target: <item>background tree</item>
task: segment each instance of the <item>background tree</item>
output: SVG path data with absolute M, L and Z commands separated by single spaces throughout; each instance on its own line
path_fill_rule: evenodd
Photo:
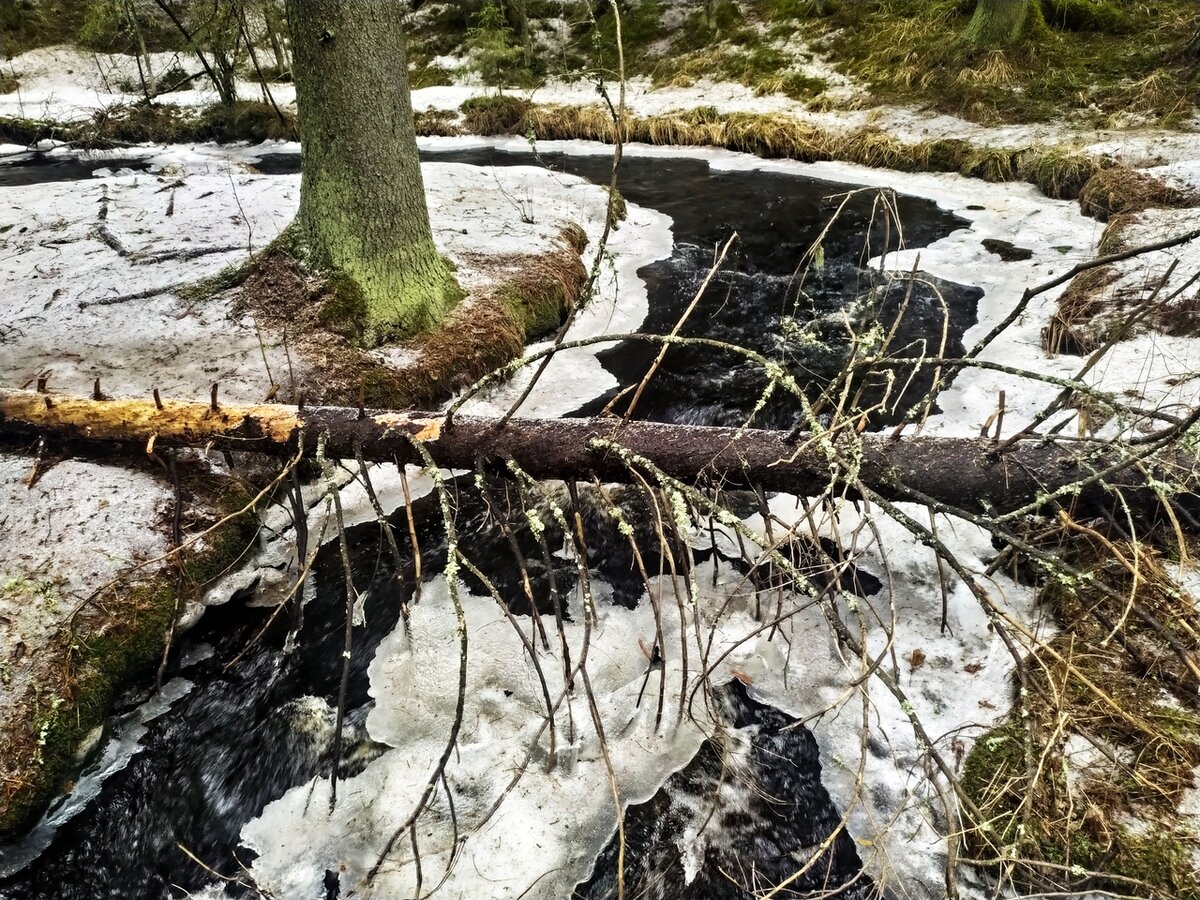
M 309 264 L 332 272 L 345 302 L 345 314 L 360 319 L 369 344 L 424 329 L 437 322 L 457 301 L 461 294 L 433 241 L 415 137 L 403 37 L 403 6 L 390 0 L 287 0 L 298 113 L 302 124 L 302 179 L 300 208 L 292 230 L 300 251 Z
M 494 0 L 487 0 L 474 17 L 474 25 L 467 31 L 467 44 L 472 56 L 472 61 L 479 72 L 484 84 L 495 88 L 502 94 L 503 84 L 528 73 L 521 72 L 518 63 L 523 54 L 522 48 L 518 45 L 513 28 L 509 25 L 503 8 Z

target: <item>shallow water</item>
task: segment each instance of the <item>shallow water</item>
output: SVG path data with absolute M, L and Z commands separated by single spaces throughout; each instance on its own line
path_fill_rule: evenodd
M 103 782 L 96 799 L 63 825 L 37 860 L 0 882 L 0 899 L 23 900 L 184 896 L 214 879 L 179 848 L 231 876 L 250 858 L 238 849 L 238 832 L 268 802 L 330 767 L 333 709 L 340 671 L 344 586 L 334 545 L 320 553 L 294 652 L 286 651 L 287 616 L 247 651 L 266 614 L 235 601 L 210 611 L 175 653 L 169 674 L 186 678 L 194 687 L 150 723 L 132 762 Z M 743 344 L 778 360 L 814 389 L 839 369 L 844 340 L 830 328 L 824 348 L 789 344 L 781 335 L 786 316 L 803 322 L 841 309 L 879 281 L 859 264 L 898 239 L 876 216 L 872 193 L 855 194 L 824 239 L 824 269 L 800 286 L 793 269 L 851 188 L 790 175 L 712 171 L 704 160 L 634 157 L 624 160 L 620 190 L 629 201 L 662 210 L 675 220 L 673 256 L 643 269 L 651 309 L 643 330 L 668 332 L 704 277 L 718 244 L 735 231 L 742 237 L 728 264 L 704 296 L 684 332 Z M 775 711 L 752 702 L 736 685 L 729 687 L 728 718 L 743 765 L 738 778 L 771 790 L 774 801 L 743 815 L 719 810 L 720 835 L 709 840 L 698 880 L 686 884 L 669 849 L 691 796 L 704 795 L 720 777 L 709 745 L 651 801 L 630 810 L 632 836 L 626 861 L 653 897 L 745 897 L 717 874 L 734 856 L 771 879 L 827 836 L 839 816 L 822 787 L 813 737 Z M 637 416 L 677 422 L 741 424 L 757 405 L 765 380 L 758 369 L 719 351 L 673 349 L 638 405 Z M 355 632 L 345 770 L 353 771 L 377 752 L 361 725 L 370 706 L 366 670 L 378 644 L 397 623 L 399 590 L 376 525 L 364 525 L 351 531 L 354 580 L 359 591 L 370 586 L 366 627 Z M 506 536 L 484 520 L 488 505 L 464 482 L 456 492 L 458 527 L 468 553 L 492 576 L 505 597 L 521 597 Z M 589 568 L 613 587 L 614 602 L 633 605 L 643 591 L 632 575 L 628 546 L 605 517 L 589 517 Z M 539 607 L 569 597 L 575 568 L 562 559 L 544 558 L 526 531 L 518 534 Z M 899 197 L 906 246 L 926 245 L 964 223 L 929 202 Z M 941 335 L 944 308 L 932 297 L 914 291 L 896 340 Z M 851 841 L 843 835 L 814 870 L 822 880 L 796 885 L 797 891 L 852 881 L 859 864 Z M 641 344 L 621 344 L 601 353 L 602 363 L 626 385 L 639 380 L 656 351 Z M 974 318 L 975 289 L 941 284 L 948 318 L 949 356 Z M 437 572 L 445 552 L 441 523 L 428 500 L 416 502 L 424 572 Z M 82 177 L 85 166 L 57 162 L 0 168 L 0 185 Z M 534 163 L 532 154 L 476 149 L 425 154 L 428 159 L 503 165 Z M 608 157 L 542 153 L 543 163 L 606 183 Z M 612 852 L 602 855 L 579 897 L 611 896 Z M 786 429 L 795 422 L 796 404 L 782 400 L 757 411 L 756 425 Z M 258 166 L 264 172 L 296 171 L 297 155 L 265 157 Z M 894 285 L 878 296 L 883 320 L 902 303 L 906 291 Z M 579 414 L 595 412 L 608 401 L 580 399 Z M 134 692 L 125 698 L 126 709 L 137 709 L 145 694 Z M 17 851 L 0 847 L 0 873 Z M 405 555 L 405 584 L 412 584 L 412 560 Z M 780 767 L 769 762 L 782 752 L 790 762 Z M 136 161 L 105 160 L 111 170 Z

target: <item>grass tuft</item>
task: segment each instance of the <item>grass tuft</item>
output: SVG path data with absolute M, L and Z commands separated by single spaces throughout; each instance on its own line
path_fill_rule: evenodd
M 1040 573 L 1040 597 L 1062 630 L 1052 639 L 1033 648 L 1023 664 L 1022 686 L 1011 718 L 977 740 L 964 763 L 960 785 L 984 818 L 965 829 L 967 851 L 1013 887 L 1044 892 L 1085 890 L 1170 900 L 1198 900 L 1200 893 L 1191 864 L 1195 840 L 1179 825 L 1175 808 L 1192 786 L 1200 756 L 1200 718 L 1195 709 L 1196 679 L 1173 645 L 1194 654 L 1200 643 L 1200 618 L 1193 600 L 1167 572 L 1161 554 L 1148 543 L 1109 538 L 1091 525 L 1082 526 L 1064 515 L 1060 524 L 1030 536 L 1034 543 L 1090 574 L 1082 580 L 1048 566 Z
M 528 100 L 510 95 L 490 95 L 470 98 L 461 105 L 463 117 L 463 128 L 467 133 L 492 135 L 520 133 L 526 116 L 533 104 Z
M 1079 199 L 1082 212 L 1105 223 L 1115 215 L 1140 211 L 1152 208 L 1184 208 L 1200 205 L 1200 196 L 1195 192 L 1180 190 L 1144 173 L 1122 166 L 1117 166 L 1098 173 L 1090 179 L 1080 193 Z

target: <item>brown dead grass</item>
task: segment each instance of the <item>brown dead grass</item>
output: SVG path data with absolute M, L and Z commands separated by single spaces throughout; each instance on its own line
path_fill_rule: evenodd
M 1186 208 L 1200 205 L 1200 194 L 1189 191 L 1183 191 L 1149 175 L 1123 166 L 1118 166 L 1099 172 L 1089 180 L 1082 190 L 1079 199 L 1082 212 L 1105 223 L 1115 215 L 1153 208 Z
M 1050 357 L 1061 354 L 1078 355 L 1089 353 L 1103 343 L 1104 338 L 1089 328 L 1106 303 L 1110 293 L 1107 288 L 1120 278 L 1119 272 L 1111 266 L 1102 266 L 1085 271 L 1074 278 L 1059 298 L 1057 310 L 1046 327 L 1042 330 L 1043 348 Z
M 1150 176 L 1094 158 L 1069 147 L 1024 148 L 979 146 L 955 137 L 908 143 L 872 125 L 849 132 L 834 131 L 782 114 L 722 113 L 712 106 L 626 119 L 625 139 L 653 145 L 719 147 L 767 158 L 786 158 L 806 162 L 834 160 L 903 171 L 954 172 L 992 182 L 1028 181 L 1052 199 L 1080 199 L 1083 212 L 1105 221 L 1116 213 L 1153 206 L 1200 206 L 1200 196 L 1182 192 Z M 460 131 L 485 135 L 526 134 L 540 140 L 587 140 L 612 143 L 617 132 L 610 111 L 602 105 L 567 106 L 530 104 L 510 98 L 463 108 L 464 122 Z M 446 113 L 421 120 L 424 134 L 456 133 Z
M 963 766 L 963 787 L 984 816 L 987 827 L 968 829 L 965 842 L 971 855 L 1016 860 L 1009 871 L 1018 883 L 1048 891 L 1086 883 L 1089 890 L 1118 889 L 1121 894 L 1174 900 L 1200 897 L 1191 862 L 1195 840 L 1179 827 L 1177 807 L 1185 792 L 1194 787 L 1196 766 L 1200 761 L 1200 714 L 1196 699 L 1197 679 L 1176 648 L 1194 658 L 1200 647 L 1200 621 L 1193 598 L 1172 578 L 1164 564 L 1164 548 L 1155 548 L 1142 534 L 1136 543 L 1105 524 L 1077 523 L 1064 515 L 1055 526 L 1042 526 L 1027 538 L 1041 549 L 1090 573 L 1084 580 L 1042 567 L 1040 598 L 1059 626 L 1059 634 L 1025 658 L 1023 689 L 1010 719 L 977 742 Z M 1086 747 L 1085 760 L 1067 756 L 1069 736 L 1072 748 Z
M 1134 212 L 1127 212 L 1114 215 L 1109 219 L 1104 231 L 1097 245 L 1097 253 L 1102 256 L 1110 255 L 1122 252 L 1131 247 L 1127 238 L 1128 228 L 1138 220 L 1138 214 Z
M 457 123 L 458 113 L 450 110 L 428 109 L 414 113 L 414 124 L 417 135 L 424 137 L 441 137 L 456 136 L 462 133 L 462 129 Z

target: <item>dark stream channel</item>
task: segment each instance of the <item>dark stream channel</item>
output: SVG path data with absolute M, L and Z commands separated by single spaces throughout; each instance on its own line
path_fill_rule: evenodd
M 231 667 L 267 614 L 235 600 L 210 612 L 180 643 L 166 674 L 191 681 L 191 690 L 148 724 L 138 752 L 124 768 L 107 778 L 97 797 L 55 832 L 47 848 L 17 871 L 10 871 L 21 845 L 0 846 L 0 900 L 134 900 L 186 896 L 214 879 L 177 848 L 182 845 L 217 871 L 233 875 L 252 856 L 237 844 L 241 827 L 286 790 L 329 769 L 328 735 L 340 672 L 344 584 L 334 544 L 320 552 L 301 630 L 289 646 L 287 615 Z M 788 317 L 802 324 L 837 311 L 879 282 L 859 265 L 896 237 L 872 212 L 873 191 L 854 195 L 824 239 L 825 265 L 798 290 L 793 269 L 850 187 L 769 172 L 713 172 L 702 159 L 633 156 L 624 161 L 620 191 L 631 202 L 663 211 L 675 220 L 673 256 L 643 268 L 651 309 L 642 331 L 668 332 L 714 260 L 714 248 L 736 230 L 741 237 L 729 264 L 710 287 L 684 332 L 751 347 L 783 364 L 805 385 L 833 376 L 840 366 L 845 338 L 840 325 L 820 332 L 822 342 L 788 340 Z M 813 735 L 733 684 L 725 691 L 728 722 L 746 746 L 763 790 L 743 808 L 719 811 L 712 822 L 725 836 L 710 842 L 699 877 L 685 881 L 676 839 L 688 826 L 689 797 L 708 796 L 721 772 L 721 753 L 709 744 L 653 798 L 629 811 L 628 884 L 634 895 L 672 900 L 751 897 L 720 873 L 749 866 L 767 883 L 784 880 L 837 823 L 839 815 L 822 784 Z M 686 423 L 741 424 L 758 402 L 766 382 L 760 371 L 726 352 L 674 349 L 638 405 L 637 416 Z M 355 631 L 345 772 L 352 773 L 383 749 L 370 744 L 362 724 L 369 709 L 367 666 L 399 615 L 391 558 L 374 524 L 349 532 L 356 588 L 370 587 L 366 626 Z M 509 598 L 522 596 L 508 540 L 485 516 L 485 504 L 468 478 L 457 484 L 457 526 L 463 548 Z M 632 605 L 642 593 L 625 539 L 606 515 L 587 515 L 589 568 L 613 586 L 616 601 Z M 843 833 L 786 896 L 874 896 L 874 889 L 861 874 L 853 842 Z M 924 246 L 966 223 L 928 201 L 897 197 L 907 247 Z M 552 558 L 542 566 L 540 546 L 525 529 L 517 534 L 540 607 L 555 588 L 568 601 L 574 578 L 573 564 Z M 943 312 L 931 290 L 914 289 L 895 342 L 941 338 Z M 978 290 L 945 283 L 938 285 L 950 309 L 948 355 L 961 351 L 961 334 L 974 321 Z M 439 571 L 446 543 L 440 519 L 429 499 L 415 502 L 424 573 Z M 658 348 L 624 343 L 603 351 L 601 361 L 625 385 L 639 380 Z M 85 177 L 97 164 L 0 166 L 0 186 Z M 427 159 L 502 165 L 535 164 L 532 154 L 474 149 L 424 154 Z M 541 153 L 542 162 L 605 184 L 608 157 Z M 615 855 L 610 846 L 575 896 L 595 899 L 615 896 Z M 108 729 L 113 736 L 129 730 L 150 686 L 143 685 L 128 692 Z M 791 428 L 798 407 L 782 398 L 760 410 L 754 422 L 762 427 Z M 877 290 L 876 307 L 884 324 L 905 297 L 904 285 Z M 297 171 L 297 155 L 274 155 L 261 160 L 263 172 Z M 865 574 L 849 587 L 868 594 L 877 584 Z M 582 405 L 578 414 L 593 414 L 608 397 Z M 340 896 L 336 875 L 330 872 L 328 898 Z M 228 896 L 254 896 L 231 883 Z M 109 160 L 108 169 L 145 162 Z

